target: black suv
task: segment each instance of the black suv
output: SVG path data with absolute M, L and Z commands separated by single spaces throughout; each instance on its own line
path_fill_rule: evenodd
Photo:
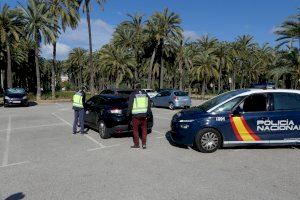
M 131 120 L 126 114 L 127 114 L 128 105 L 127 98 L 121 96 L 104 94 L 100 94 L 92 97 L 86 102 L 85 108 L 86 112 L 85 119 L 85 126 L 99 131 L 100 137 L 104 139 L 110 138 L 114 133 L 123 133 L 132 131 Z M 151 112 L 148 117 L 148 133 L 150 133 L 153 125 L 153 116 Z
M 130 95 L 130 94 L 134 92 L 136 90 L 128 89 L 105 89 L 107 90 L 103 90 L 100 94 L 105 94 L 116 95 L 128 98 Z

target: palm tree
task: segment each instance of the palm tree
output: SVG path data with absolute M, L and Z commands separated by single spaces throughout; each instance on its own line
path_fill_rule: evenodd
M 85 65 L 84 64 L 85 59 L 87 51 L 85 49 L 81 48 L 75 48 L 69 53 L 68 62 L 69 64 L 73 69 L 72 73 L 75 74 L 79 74 L 78 83 L 79 86 L 83 84 L 83 70 Z
M 143 34 L 144 30 L 143 21 L 143 17 L 144 16 L 137 13 L 133 15 L 128 14 L 129 20 L 124 21 L 121 25 L 122 26 L 126 29 L 127 29 L 132 33 L 132 37 L 130 41 L 130 43 L 126 43 L 129 45 L 126 47 L 132 48 L 134 52 L 136 60 L 137 65 L 134 70 L 134 82 L 135 84 L 138 79 L 138 72 L 141 67 L 143 50 L 143 45 L 142 47 L 143 39 Z
M 35 45 L 35 60 L 37 88 L 37 97 L 36 95 L 37 100 L 41 100 L 41 85 L 40 79 L 39 56 L 40 44 L 43 40 L 46 44 L 56 40 L 57 37 L 56 34 L 58 32 L 56 24 L 58 24 L 52 16 L 52 14 L 47 7 L 46 3 L 35 0 L 28 0 L 28 4 L 26 8 L 22 6 L 21 8 L 22 12 L 22 15 L 24 19 L 25 29 L 29 38 L 34 41 Z
M 56 26 L 58 26 L 64 31 L 65 31 L 67 27 L 72 27 L 70 28 L 75 29 L 78 23 L 79 19 L 78 9 L 79 5 L 76 1 L 62 0 L 49 0 L 50 11 L 53 15 L 53 16 L 56 20 L 56 22 L 61 24 L 56 24 Z M 52 40 L 53 50 L 53 64 L 51 68 L 51 74 L 52 72 L 51 81 L 52 99 L 56 98 L 55 97 L 55 82 L 56 82 L 55 78 L 56 58 L 56 40 L 54 40 L 53 42 Z M 58 37 L 58 32 L 57 35 Z
M 202 96 L 204 96 L 206 91 L 207 83 L 211 78 L 217 78 L 218 76 L 218 72 L 216 68 L 215 67 L 217 63 L 217 58 L 213 53 L 214 50 L 212 49 L 199 52 L 199 54 L 194 57 L 194 68 L 192 69 L 192 73 L 196 76 L 196 80 L 201 81 L 202 81 Z
M 109 72 L 108 75 L 111 76 L 115 77 L 115 87 L 118 88 L 124 77 L 127 75 L 131 78 L 133 77 L 132 70 L 131 70 L 136 64 L 133 55 L 125 49 L 121 47 L 117 48 L 116 47 L 112 45 L 108 45 L 101 49 L 100 56 L 101 61 L 103 66 L 105 66 L 107 71 Z
M 19 37 L 21 33 L 22 29 L 21 28 L 21 22 L 19 14 L 20 13 L 16 10 L 10 10 L 8 5 L 6 4 L 5 4 L 2 9 L 0 16 L 0 32 L 1 36 L 0 40 L 2 44 L 6 47 L 7 67 L 7 87 L 10 88 L 12 87 L 12 71 L 11 48 L 12 43 L 13 45 L 14 39 L 17 43 L 19 41 Z
M 300 8 L 298 8 L 298 14 L 294 16 L 291 16 L 279 26 L 275 32 L 275 34 L 279 35 L 279 38 L 275 41 L 283 41 L 278 45 L 281 46 L 288 43 L 292 43 L 295 41 L 293 40 L 298 40 L 299 44 L 299 50 L 300 48 Z
M 79 5 L 83 4 L 83 12 L 87 12 L 86 13 L 88 28 L 89 46 L 89 58 L 90 76 L 90 89 L 93 94 L 95 92 L 94 81 L 94 73 L 93 60 L 92 43 L 91 26 L 90 16 L 91 4 L 91 0 L 77 0 L 79 4 Z M 103 4 L 107 1 L 105 0 L 95 0 L 96 3 L 99 4 L 101 9 L 103 10 L 104 8 Z
M 164 72 L 164 58 L 163 58 L 165 51 L 165 46 L 167 43 L 179 38 L 182 37 L 182 28 L 180 27 L 181 19 L 178 14 L 177 14 L 173 12 L 170 13 L 168 9 L 166 8 L 161 13 L 159 12 L 155 12 L 151 17 L 148 23 L 152 27 L 156 27 L 154 30 L 155 38 L 160 48 L 160 84 L 160 88 L 163 88 Z

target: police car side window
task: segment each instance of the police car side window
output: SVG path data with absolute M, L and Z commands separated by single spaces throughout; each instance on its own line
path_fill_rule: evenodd
M 299 94 L 291 93 L 275 93 L 273 94 L 274 98 L 274 110 L 300 110 L 300 96 Z
M 218 113 L 222 112 L 231 111 L 235 105 L 241 101 L 243 97 L 238 97 L 236 98 L 235 98 L 225 103 L 214 110 L 213 112 Z
M 264 94 L 255 94 L 248 97 L 239 105 L 239 109 L 240 109 L 245 112 L 257 112 L 266 111 L 267 109 L 267 96 Z

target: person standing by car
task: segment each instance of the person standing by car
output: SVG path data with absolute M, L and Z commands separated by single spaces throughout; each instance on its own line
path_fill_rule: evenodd
M 84 118 L 85 112 L 84 108 L 86 96 L 85 98 L 85 87 L 81 87 L 83 88 L 74 94 L 76 95 L 73 96 L 73 105 L 74 115 L 73 130 L 73 134 L 76 134 L 77 132 L 77 127 L 78 121 L 79 119 L 80 129 L 81 134 L 84 134 Z
M 128 109 L 127 114 L 128 116 L 132 115 L 133 138 L 134 145 L 130 147 L 133 148 L 139 148 L 139 126 L 141 126 L 142 132 L 142 148 L 146 150 L 147 130 L 147 117 L 148 115 L 151 111 L 150 103 L 150 99 L 146 93 L 142 91 L 141 90 L 141 86 L 139 83 L 136 87 L 136 91 L 131 94 L 129 98 Z

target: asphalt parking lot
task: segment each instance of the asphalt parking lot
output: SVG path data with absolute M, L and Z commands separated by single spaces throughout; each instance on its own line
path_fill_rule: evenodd
M 153 132 L 148 135 L 148 146 L 146 150 L 129 148 L 132 144 L 132 138 L 128 136 L 120 136 L 105 140 L 101 139 L 96 132 L 91 131 L 86 135 L 72 135 L 71 127 L 73 116 L 70 103 L 56 103 L 58 104 L 38 105 L 25 108 L 6 108 L 0 107 L 0 199 L 27 199 L 34 200 L 49 199 L 120 200 L 154 200 L 233 199 L 300 199 L 300 149 L 290 147 L 270 148 L 234 148 L 222 149 L 212 154 L 202 154 L 190 148 L 172 146 L 166 138 L 172 115 L 178 111 L 153 108 L 154 122 Z

